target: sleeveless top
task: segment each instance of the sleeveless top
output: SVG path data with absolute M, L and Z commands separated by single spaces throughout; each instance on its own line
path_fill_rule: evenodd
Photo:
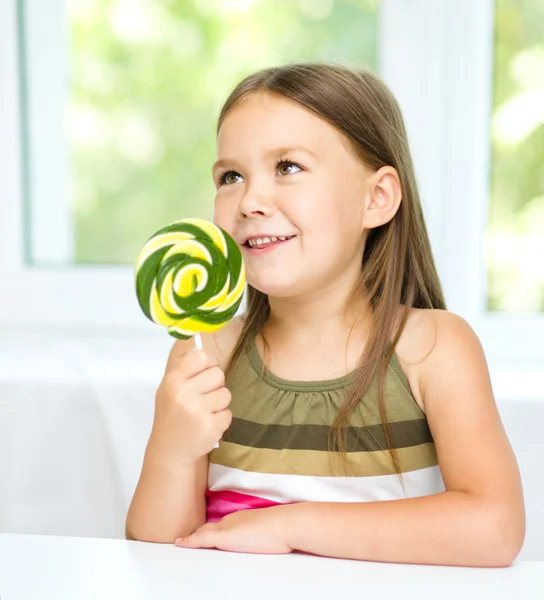
M 425 415 L 415 401 L 405 374 L 395 353 L 389 363 L 385 380 L 384 397 L 391 444 L 395 449 L 401 476 L 395 471 L 378 407 L 378 377 L 374 381 L 350 417 L 347 433 L 347 455 L 329 451 L 329 431 L 343 403 L 355 372 L 336 379 L 312 382 L 289 381 L 276 376 L 265 367 L 253 340 L 247 351 L 243 352 L 226 383 L 232 395 L 230 407 L 234 418 L 218 447 L 210 453 L 207 496 L 207 522 L 214 522 L 235 511 L 305 501 L 330 502 L 365 502 L 397 499 L 435 494 L 445 490 L 438 463 L 435 446 Z

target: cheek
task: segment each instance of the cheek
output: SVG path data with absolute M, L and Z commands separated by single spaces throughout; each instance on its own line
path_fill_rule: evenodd
M 232 235 L 234 229 L 235 219 L 235 214 L 234 205 L 220 200 L 216 200 L 214 207 L 214 215 L 213 222 L 220 227 Z
M 339 189 L 319 191 L 319 201 L 313 209 L 308 211 L 304 222 L 306 231 L 311 234 L 307 239 L 312 245 L 311 251 L 317 256 L 329 255 L 332 259 L 333 256 L 353 255 L 361 242 L 362 230 L 362 208 L 357 199 L 347 193 L 343 197 Z
M 305 230 L 310 233 L 321 235 L 327 235 L 332 232 L 342 231 L 350 222 L 350 216 L 346 214 L 346 207 L 337 189 L 322 186 L 314 188 L 310 193 L 306 195 L 304 202 L 297 205 L 297 217 Z

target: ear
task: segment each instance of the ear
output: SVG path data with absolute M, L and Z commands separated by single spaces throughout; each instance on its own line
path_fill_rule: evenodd
M 382 225 L 390 221 L 394 216 L 398 210 L 402 197 L 400 179 L 396 170 L 390 166 L 385 166 L 374 172 L 369 181 L 368 198 L 363 221 L 363 225 L 365 229 L 371 229 Z

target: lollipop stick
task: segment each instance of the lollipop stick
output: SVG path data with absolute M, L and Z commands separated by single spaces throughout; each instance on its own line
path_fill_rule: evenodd
M 202 341 L 200 333 L 196 333 L 193 339 L 194 339 L 194 345 L 196 350 L 202 350 L 203 348 Z
M 193 337 L 195 350 L 202 350 L 203 348 L 202 341 L 200 333 L 198 333 Z M 215 448 L 219 448 L 219 442 L 217 442 L 214 447 Z

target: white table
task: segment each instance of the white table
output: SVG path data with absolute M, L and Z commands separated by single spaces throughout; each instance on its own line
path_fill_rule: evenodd
M 544 562 L 520 562 L 507 569 L 478 569 L 398 565 L 329 559 L 298 554 L 278 556 L 246 555 L 207 550 L 180 549 L 170 545 L 152 544 L 111 539 L 58 537 L 17 534 L 0 534 L 0 600 L 125 600 L 153 600 L 178 598 L 200 600 L 212 599 L 223 600 L 284 600 L 357 599 L 404 600 L 468 600 L 485 598 L 491 600 L 542 600 L 544 596 Z

